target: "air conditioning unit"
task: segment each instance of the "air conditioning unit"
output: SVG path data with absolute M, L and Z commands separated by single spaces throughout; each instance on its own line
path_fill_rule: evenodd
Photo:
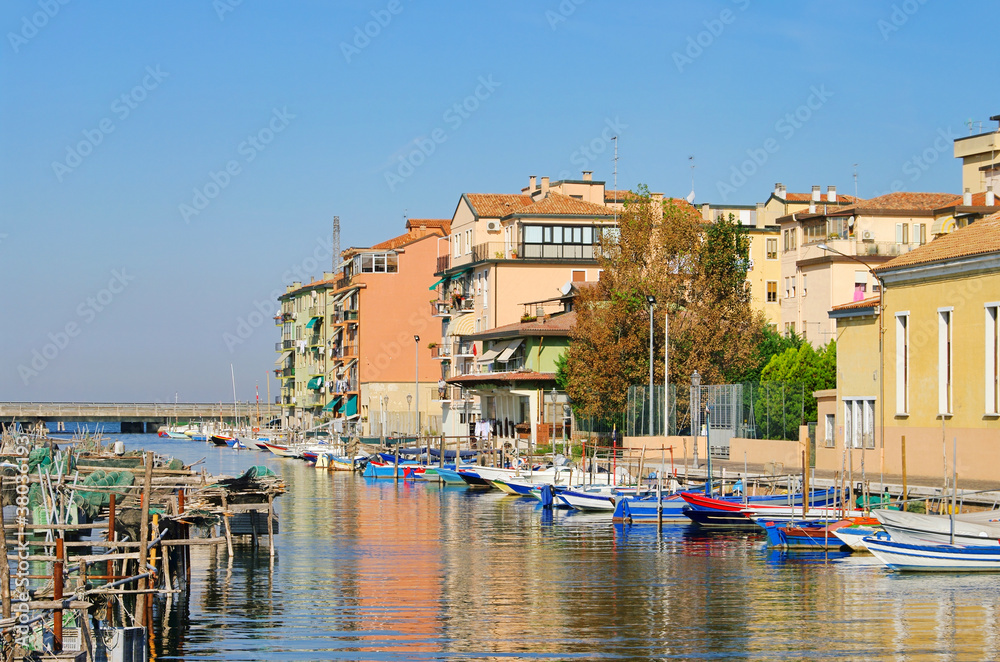
M 748 271 L 752 271 L 754 268 L 754 261 L 752 258 L 748 260 Z
M 128 627 L 111 629 L 110 641 L 107 642 L 108 658 L 109 662 L 144 662 L 148 661 L 146 642 L 146 627 Z
M 867 230 L 863 232 L 863 240 L 873 240 L 874 237 L 872 232 L 869 230 Z
M 501 228 L 500 222 L 496 220 L 488 220 L 486 227 L 487 231 L 492 232 L 499 232 Z

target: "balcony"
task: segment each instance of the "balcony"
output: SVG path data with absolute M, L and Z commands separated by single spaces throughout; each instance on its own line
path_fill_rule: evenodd
M 515 258 L 530 259 L 575 260 L 596 260 L 598 253 L 597 245 L 591 244 L 580 244 L 528 243 L 522 242 L 518 250 L 514 255 Z
M 804 244 L 798 250 L 797 260 L 806 260 L 824 257 L 833 257 L 834 253 L 820 249 L 818 244 L 823 243 L 834 251 L 863 260 L 866 257 L 879 257 L 890 258 L 905 254 L 921 245 L 917 243 L 907 243 L 867 240 L 859 240 L 855 237 L 844 239 L 829 239 L 822 242 L 818 241 Z M 789 251 L 789 256 L 796 251 Z
M 275 351 L 283 351 L 295 348 L 295 340 L 291 339 L 285 339 L 275 344 Z
M 277 369 L 274 371 L 277 378 L 282 379 L 291 378 L 295 376 L 295 370 L 294 366 L 289 368 Z
M 446 255 L 437 257 L 436 269 L 436 273 L 445 271 L 449 268 L 451 263 L 451 259 L 450 255 Z
M 324 314 L 323 308 L 320 306 L 312 306 L 307 309 L 307 315 L 309 318 L 316 317 L 322 317 Z
M 351 281 L 351 276 L 346 276 L 339 279 L 335 282 L 335 289 L 338 290 L 345 288 L 349 286 Z
M 441 345 L 436 345 L 430 349 L 431 358 L 436 359 L 450 359 L 451 355 L 451 346 L 448 344 L 439 344 Z
M 472 357 L 476 355 L 473 352 L 474 342 L 464 342 L 460 343 L 456 343 L 454 356 L 460 358 Z
M 449 302 L 447 301 L 433 301 L 431 304 L 431 315 L 435 317 L 450 317 L 452 314 Z
M 516 249 L 508 248 L 504 242 L 487 242 L 473 246 L 472 253 L 472 262 L 479 262 L 488 260 L 517 259 L 517 253 Z
M 306 343 L 307 347 L 314 348 L 324 345 L 324 341 L 322 335 L 317 333 L 310 336 Z

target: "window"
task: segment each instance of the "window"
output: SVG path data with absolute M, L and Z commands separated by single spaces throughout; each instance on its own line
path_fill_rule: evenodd
M 581 282 L 586 281 L 586 270 L 571 270 L 571 282 Z
M 835 414 L 825 414 L 825 447 L 831 448 L 835 447 Z
M 775 238 L 766 238 L 766 259 L 772 260 L 777 259 L 777 248 L 778 240 Z
M 803 340 L 807 340 L 808 332 L 808 322 L 805 320 L 803 320 L 802 325 L 802 338 Z
M 785 335 L 790 336 L 795 335 L 795 322 L 790 322 L 785 324 Z
M 469 255 L 472 251 L 472 229 L 465 230 L 465 253 Z
M 909 243 L 909 224 L 905 223 L 896 223 L 896 243 L 906 244 Z
M 994 302 L 985 305 L 985 408 L 987 414 L 1000 414 L 1000 303 Z
M 867 284 L 868 274 L 866 271 L 858 270 L 855 273 L 855 280 L 854 278 L 855 286 L 855 295 L 854 300 L 857 301 L 864 299 L 867 292 Z
M 938 376 L 939 416 L 951 415 L 952 409 L 952 308 L 938 309 Z
M 783 252 L 788 252 L 790 248 L 789 247 L 789 230 L 785 230 L 783 233 Z
M 789 298 L 790 296 L 790 281 L 789 277 L 785 277 L 784 282 L 785 280 L 785 298 Z
M 393 252 L 390 253 L 366 253 L 355 256 L 353 263 L 355 273 L 398 273 L 398 255 Z
M 790 237 L 790 246 L 791 250 L 795 250 L 797 245 L 797 231 L 794 227 L 789 231 Z
M 523 257 L 530 258 L 583 259 L 593 259 L 595 255 L 594 247 L 596 239 L 595 226 L 561 226 L 523 225 Z
M 459 232 L 452 235 L 454 243 L 454 258 L 461 258 L 461 242 L 462 236 Z
M 807 295 L 807 274 L 803 274 L 802 279 L 802 295 L 803 297 Z
M 845 410 L 845 448 L 860 448 L 875 449 L 874 422 L 874 398 L 844 398 Z
M 908 415 L 909 373 L 909 353 L 908 312 L 900 312 L 895 315 L 896 323 L 896 415 Z
M 791 297 L 795 297 L 796 295 L 796 277 L 792 276 L 790 280 L 791 286 Z
M 777 302 L 778 298 L 778 285 L 777 281 L 767 281 L 766 286 L 766 302 L 771 303 Z
M 926 224 L 913 224 L 913 238 L 919 245 L 923 245 L 927 243 L 926 238 Z

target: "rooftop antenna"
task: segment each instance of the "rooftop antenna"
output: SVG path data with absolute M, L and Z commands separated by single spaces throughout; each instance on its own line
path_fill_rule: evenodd
M 333 217 L 332 242 L 332 255 L 333 271 L 335 272 L 339 263 L 340 257 L 340 219 L 338 214 Z
M 855 204 L 857 204 L 858 196 L 858 176 L 857 169 L 858 163 L 853 164 L 854 170 L 853 174 L 855 193 Z
M 617 208 L 618 198 L 617 175 L 618 151 L 618 137 L 616 134 L 612 139 L 614 143 L 613 172 L 614 199 L 615 205 L 615 222 L 617 226 L 617 218 L 618 212 Z

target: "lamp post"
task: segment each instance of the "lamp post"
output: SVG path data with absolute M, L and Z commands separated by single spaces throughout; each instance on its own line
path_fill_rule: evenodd
M 712 467 L 712 457 L 710 431 L 711 422 L 710 418 L 711 414 L 711 406 L 706 404 L 705 409 L 706 443 L 707 451 L 707 478 L 705 495 L 710 497 L 712 493 L 712 482 L 713 478 Z
M 420 338 L 418 334 L 413 336 L 415 343 L 415 407 L 416 429 L 416 435 L 419 444 L 420 432 L 419 392 L 419 346 Z
M 830 252 L 858 263 L 865 267 L 878 283 L 880 288 L 879 297 L 879 327 L 878 331 L 879 339 L 879 405 L 880 433 L 879 437 L 880 453 L 880 486 L 884 486 L 884 456 L 885 452 L 884 439 L 885 404 L 884 399 L 884 331 L 885 285 L 882 279 L 869 264 L 853 256 L 846 254 L 831 247 L 824 243 L 820 243 L 817 247 L 821 250 Z
M 381 397 L 382 411 L 382 419 L 381 421 L 382 433 L 383 439 L 386 435 L 387 423 L 387 410 L 389 398 L 388 395 L 384 395 Z
M 556 406 L 557 392 L 554 386 L 550 392 L 552 403 L 552 424 L 550 430 L 550 438 L 554 457 L 555 451 L 556 446 L 555 439 L 555 425 L 557 413 Z
M 694 467 L 698 469 L 698 438 L 700 431 L 700 395 L 701 377 L 696 369 L 692 375 L 691 382 L 692 386 L 690 410 L 691 414 L 691 422 L 693 442 L 693 453 Z
M 653 403 L 654 375 L 653 335 L 654 325 L 653 311 L 656 301 L 655 297 L 651 295 L 646 295 L 646 299 L 649 306 L 649 393 L 648 397 L 649 409 L 649 417 L 648 432 L 649 436 L 653 436 L 654 432 L 654 413 L 655 411 Z

